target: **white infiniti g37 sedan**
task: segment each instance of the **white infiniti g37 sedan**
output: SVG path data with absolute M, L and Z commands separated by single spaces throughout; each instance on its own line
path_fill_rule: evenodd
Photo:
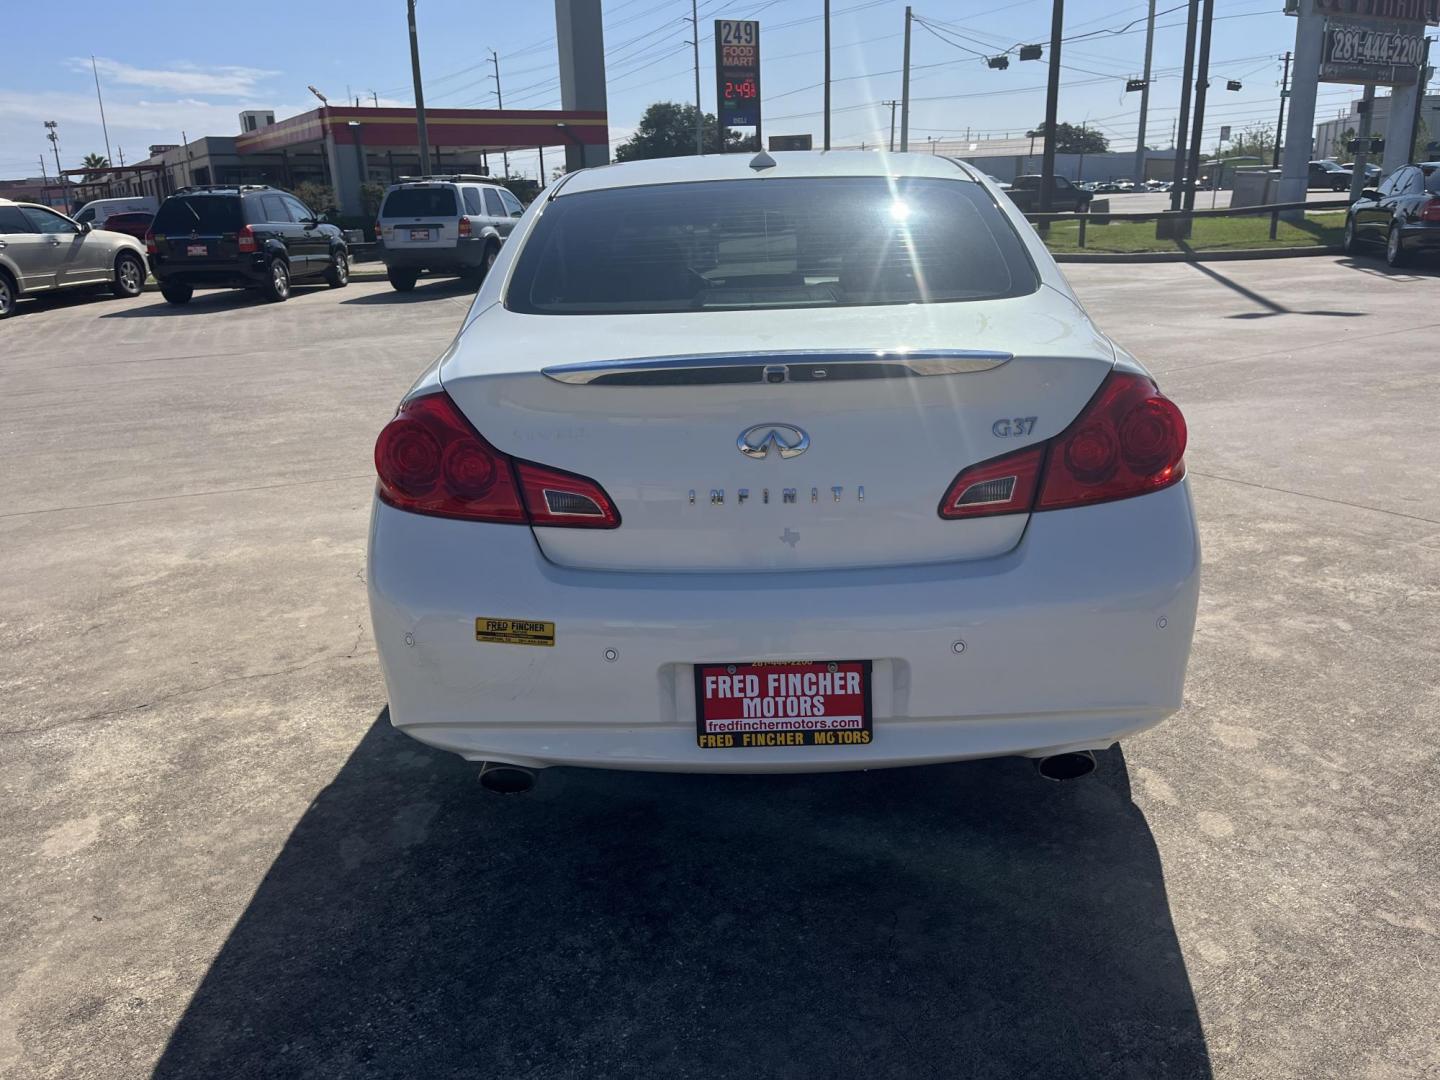
M 573 173 L 540 195 L 518 224 L 449 348 L 415 383 L 378 439 L 368 572 L 372 619 L 395 727 L 479 763 L 488 787 L 523 791 L 545 765 L 716 772 L 840 771 L 1018 754 L 1041 760 L 1041 774 L 1064 779 L 1093 769 L 1093 752 L 1178 710 L 1197 607 L 1200 548 L 1184 471 L 1185 421 L 1140 365 L 1094 326 L 1031 227 L 993 183 L 968 165 L 932 155 L 832 152 L 693 157 L 622 164 Z

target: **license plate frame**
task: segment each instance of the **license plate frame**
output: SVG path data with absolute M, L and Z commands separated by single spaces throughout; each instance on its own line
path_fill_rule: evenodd
M 421 228 L 409 228 L 409 238 L 411 242 L 428 242 L 433 239 L 432 234 L 433 230 L 429 227 Z
M 873 662 L 869 660 L 822 661 L 703 663 L 694 665 L 695 714 L 697 746 L 702 749 L 753 749 L 815 746 L 855 748 L 873 743 Z M 823 679 L 806 680 L 805 675 L 843 675 L 859 676 L 858 692 L 848 678 L 840 689 L 828 688 Z M 808 698 L 810 710 L 820 697 L 828 707 L 833 700 L 840 713 L 823 708 L 818 715 L 800 715 L 800 698 Z M 762 714 L 766 699 L 777 702 L 774 716 L 747 715 L 746 700 L 759 702 L 748 709 Z M 706 682 L 719 677 L 747 679 L 744 685 Z M 778 687 L 769 679 L 776 674 L 783 680 Z M 797 682 L 784 677 L 789 675 L 801 676 Z M 818 692 L 809 694 L 802 692 L 808 687 Z
M 186 248 L 186 253 L 187 257 L 207 257 L 209 254 L 209 245 L 202 243 L 189 243 Z

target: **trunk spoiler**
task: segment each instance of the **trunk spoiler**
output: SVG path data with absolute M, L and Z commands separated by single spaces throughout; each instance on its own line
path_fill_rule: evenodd
M 551 380 L 571 384 L 661 386 L 801 382 L 925 377 L 963 374 L 993 369 L 1014 358 L 1010 352 L 940 349 L 918 351 L 896 350 L 801 350 L 683 355 L 557 365 L 540 369 Z

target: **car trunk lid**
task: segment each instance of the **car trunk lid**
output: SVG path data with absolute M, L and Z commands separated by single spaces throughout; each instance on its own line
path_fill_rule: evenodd
M 615 531 L 536 528 L 536 538 L 548 559 L 564 566 L 622 571 L 751 571 L 878 567 L 993 557 L 1014 548 L 1025 528 L 1026 514 L 942 521 L 937 507 L 952 479 L 967 466 L 1051 437 L 1067 427 L 1114 364 L 1114 351 L 1069 298 L 1044 287 L 1029 297 L 970 303 L 573 318 L 516 314 L 497 304 L 479 314 L 441 365 L 445 389 L 485 438 L 510 455 L 589 476 L 606 488 L 623 520 Z

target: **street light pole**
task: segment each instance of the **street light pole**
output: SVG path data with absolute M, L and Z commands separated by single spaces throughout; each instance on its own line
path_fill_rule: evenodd
M 96 86 L 99 109 L 106 148 L 106 155 L 107 161 L 113 161 L 108 136 L 108 127 L 106 121 L 98 76 L 98 71 L 95 58 L 92 53 L 92 70 Z
M 407 10 L 412 69 L 412 74 L 417 124 L 417 133 L 419 145 L 419 156 L 422 175 L 429 174 L 431 153 L 427 130 L 416 25 L 415 0 L 407 0 Z

